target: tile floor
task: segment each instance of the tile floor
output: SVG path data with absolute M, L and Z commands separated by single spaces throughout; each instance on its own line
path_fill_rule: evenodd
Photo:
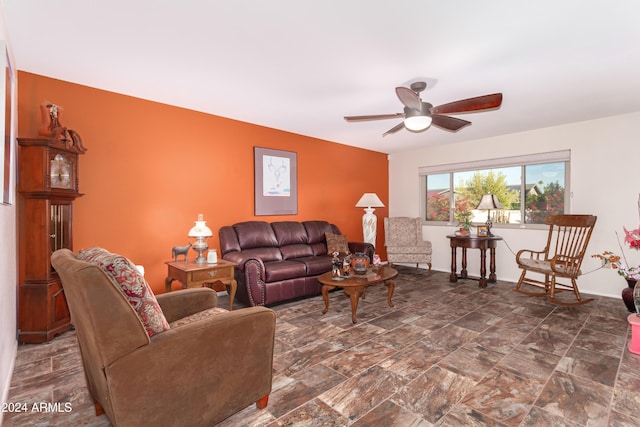
M 321 296 L 275 306 L 277 324 L 273 387 L 267 409 L 260 411 L 252 405 L 223 422 L 219 426 L 464 426 L 635 426 L 640 409 L 640 356 L 629 353 L 625 347 L 630 335 L 626 310 L 621 299 L 601 298 L 583 306 L 570 308 L 548 304 L 542 299 L 512 292 L 513 283 L 499 282 L 481 290 L 473 280 L 449 283 L 448 274 L 400 267 L 393 299 L 395 309 L 387 306 L 385 286 L 371 286 L 358 308 L 358 325 L 351 324 L 350 303 L 341 291 L 331 292 L 329 313 L 322 315 L 323 302 Z M 110 426 L 107 416 L 96 417 L 87 391 L 74 332 L 69 332 L 44 345 L 20 345 L 8 402 L 60 402 L 59 412 L 4 413 L 4 426 Z M 222 297 L 219 305 L 224 307 L 229 301 Z

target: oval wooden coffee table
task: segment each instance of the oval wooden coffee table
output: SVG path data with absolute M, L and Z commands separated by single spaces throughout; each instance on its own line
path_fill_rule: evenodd
M 342 287 L 346 295 L 350 297 L 352 313 L 352 322 L 357 324 L 356 314 L 358 303 L 360 297 L 365 298 L 365 288 L 374 284 L 383 283 L 388 287 L 388 303 L 390 307 L 395 307 L 391 301 L 395 285 L 393 279 L 399 274 L 395 269 L 385 266 L 380 268 L 376 273 L 370 272 L 365 275 L 357 275 L 353 274 L 347 277 L 343 277 L 342 280 L 334 280 L 331 270 L 318 278 L 319 282 L 323 284 L 322 291 L 325 307 L 322 313 L 323 315 L 327 313 L 329 306 L 328 292 L 338 287 Z

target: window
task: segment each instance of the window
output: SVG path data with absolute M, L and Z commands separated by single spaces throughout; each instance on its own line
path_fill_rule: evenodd
M 564 213 L 567 205 L 570 151 L 556 152 L 456 164 L 421 167 L 420 172 L 423 187 L 421 204 L 425 221 L 435 223 L 441 222 L 456 223 L 463 222 L 467 219 L 475 223 L 484 222 L 490 217 L 494 224 L 544 224 L 546 217 L 552 214 Z M 475 209 L 483 195 L 489 193 L 497 195 L 502 208 L 489 211 Z

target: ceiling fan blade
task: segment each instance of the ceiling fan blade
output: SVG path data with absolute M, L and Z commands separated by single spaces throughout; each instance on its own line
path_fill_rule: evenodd
M 482 110 L 496 108 L 500 106 L 502 101 L 502 92 L 488 95 L 465 99 L 445 104 L 431 108 L 432 114 L 448 114 Z
M 421 109 L 422 103 L 418 94 L 412 90 L 408 88 L 404 87 L 396 87 L 396 92 L 397 96 L 402 103 L 407 107 L 418 111 Z
M 404 118 L 404 113 L 395 113 L 393 114 L 383 114 L 375 115 L 353 116 L 345 116 L 344 119 L 349 122 L 365 121 L 372 120 L 388 119 L 395 118 Z
M 453 117 L 441 115 L 433 114 L 432 117 L 432 124 L 441 128 L 452 131 L 456 131 L 468 125 L 472 122 L 461 119 Z
M 404 122 L 400 122 L 400 123 L 387 131 L 383 134 L 383 137 L 389 134 L 394 133 L 404 128 Z

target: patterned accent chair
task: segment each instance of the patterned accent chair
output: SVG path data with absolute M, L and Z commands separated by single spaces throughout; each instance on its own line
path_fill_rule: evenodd
M 385 238 L 385 244 L 389 263 L 415 263 L 417 269 L 420 263 L 426 263 L 431 271 L 432 246 L 430 241 L 423 240 L 422 233 L 422 218 L 400 217 L 384 218 Z

